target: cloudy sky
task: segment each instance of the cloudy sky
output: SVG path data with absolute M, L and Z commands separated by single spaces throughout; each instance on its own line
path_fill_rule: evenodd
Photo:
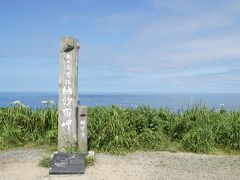
M 224 92 L 229 93 L 240 92 L 240 0 L 122 0 L 43 0 L 39 1 L 27 0 L 9 0 L 0 2 L 0 73 L 0 91 L 58 91 L 60 38 L 66 36 L 72 36 L 79 39 L 81 47 L 79 53 L 79 92 Z

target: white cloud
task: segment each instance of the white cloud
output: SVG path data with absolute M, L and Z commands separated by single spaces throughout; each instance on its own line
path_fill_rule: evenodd
M 240 65 L 240 27 L 238 24 L 240 2 L 236 1 L 176 1 L 160 1 L 150 0 L 153 9 L 137 9 L 123 13 L 119 12 L 112 14 L 102 15 L 89 20 L 88 24 L 93 28 L 91 32 L 97 40 L 93 43 L 84 44 L 85 48 L 80 50 L 80 56 L 83 60 L 82 68 L 86 68 L 83 78 L 97 82 L 99 78 L 104 84 L 111 81 L 124 82 L 134 82 L 135 84 L 148 83 L 156 84 L 160 81 L 162 85 L 166 84 L 170 87 L 178 86 L 182 83 L 181 87 L 184 89 L 184 85 L 191 83 L 204 83 L 205 87 L 210 84 L 216 84 L 224 86 L 224 83 L 236 83 L 239 79 L 235 77 L 239 74 L 233 70 Z

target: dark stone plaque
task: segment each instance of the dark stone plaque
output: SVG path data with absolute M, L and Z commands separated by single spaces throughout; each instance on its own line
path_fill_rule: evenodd
M 86 155 L 84 154 L 75 154 L 57 153 L 59 154 L 54 154 L 51 164 L 50 171 L 49 169 L 49 174 L 84 174 L 85 170 L 85 159 Z

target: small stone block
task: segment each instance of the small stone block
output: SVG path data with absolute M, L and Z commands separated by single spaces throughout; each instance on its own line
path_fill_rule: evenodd
M 49 172 L 50 175 L 65 174 L 84 174 L 85 170 L 85 160 L 86 154 L 72 154 L 60 153 L 56 153 L 58 154 L 54 154 Z

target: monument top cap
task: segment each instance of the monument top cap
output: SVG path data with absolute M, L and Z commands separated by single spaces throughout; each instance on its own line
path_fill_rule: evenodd
M 71 37 L 63 37 L 65 38 L 61 38 L 61 52 L 68 52 L 76 48 L 77 49 L 81 48 L 80 47 L 80 45 L 78 39 Z

